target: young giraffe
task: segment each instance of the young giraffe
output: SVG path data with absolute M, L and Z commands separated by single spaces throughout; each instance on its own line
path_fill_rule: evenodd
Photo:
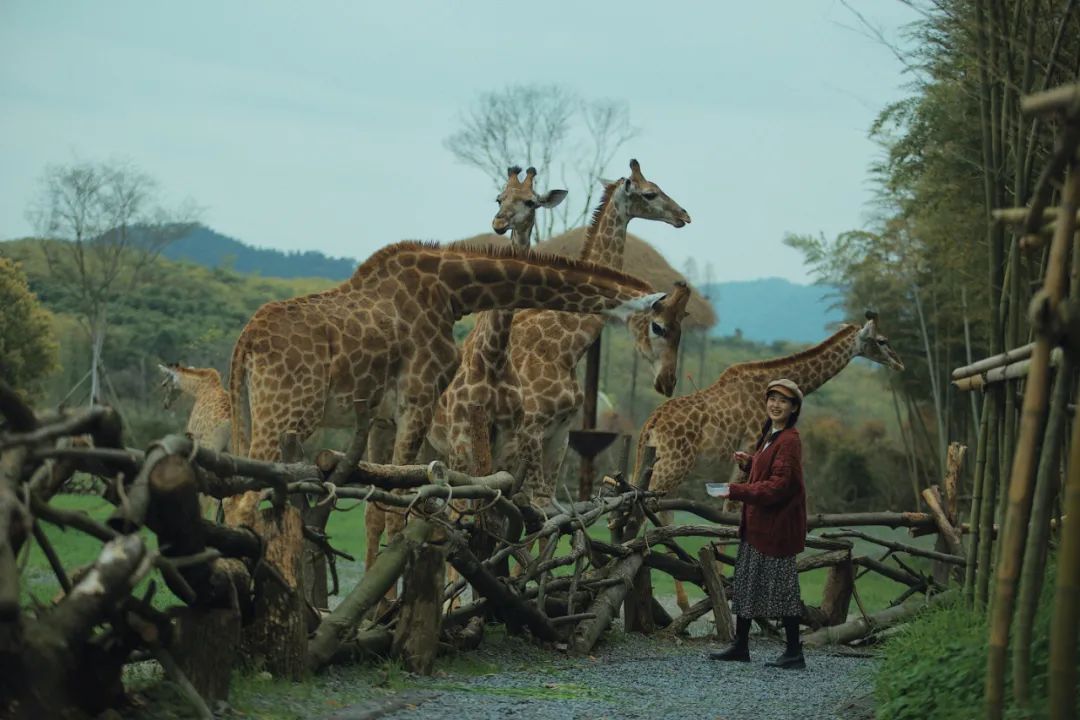
M 163 407 L 168 410 L 182 393 L 194 397 L 194 404 L 190 412 L 185 429 L 200 445 L 216 451 L 225 451 L 229 445 L 230 421 L 230 407 L 229 396 L 223 386 L 219 372 L 212 368 L 196 368 L 174 363 L 158 366 L 165 376 L 161 384 L 165 393 Z M 199 494 L 201 513 L 206 516 L 214 502 L 211 497 Z
M 401 242 L 374 253 L 345 283 L 327 291 L 261 306 L 241 332 L 233 352 L 230 377 L 232 451 L 262 460 L 278 460 L 280 434 L 289 430 L 305 440 L 319 425 L 347 426 L 353 422 L 354 397 L 377 407 L 389 385 L 396 387 L 398 418 L 393 461 L 396 465 L 412 462 L 426 433 L 437 399 L 439 374 L 457 358 L 452 323 L 462 315 L 483 310 L 511 307 L 555 308 L 577 312 L 609 312 L 619 317 L 650 305 L 661 297 L 644 281 L 597 264 L 531 254 L 523 258 L 499 249 L 451 249 L 428 243 Z M 228 522 L 242 522 L 252 515 L 260 494 L 248 493 L 225 506 Z M 242 435 L 242 392 L 247 386 L 251 423 L 250 444 Z M 387 516 L 387 532 L 392 538 L 404 521 Z
M 228 393 L 223 386 L 219 372 L 212 368 L 196 368 L 174 363 L 157 366 L 165 376 L 160 386 L 165 392 L 163 406 L 168 410 L 182 393 L 194 397 L 194 404 L 188 418 L 185 429 L 200 445 L 218 451 L 226 450 L 229 445 L 230 419 L 230 402 Z
M 761 432 L 765 388 L 770 381 L 780 377 L 792 379 L 807 396 L 840 372 L 857 355 L 899 371 L 904 369 L 903 363 L 878 328 L 876 313 L 867 312 L 864 326 L 846 325 L 818 345 L 792 355 L 768 360 L 739 363 L 728 367 L 712 385 L 694 393 L 666 401 L 653 412 L 642 427 L 637 446 L 634 478 L 638 478 L 647 445 L 656 447 L 656 458 L 652 466 L 650 489 L 669 494 L 679 486 L 701 460 L 728 462 L 732 454 Z M 689 605 L 682 583 L 676 581 L 676 593 L 678 605 L 685 611 Z M 666 512 L 665 522 L 671 525 L 672 513 Z
M 584 399 L 576 374 L 576 366 L 603 329 L 603 317 L 559 312 L 526 310 L 515 314 L 509 346 L 509 361 L 520 383 L 524 416 L 519 430 L 503 450 L 505 457 L 517 457 L 524 478 L 523 489 L 534 505 L 542 509 L 553 499 L 555 482 L 565 455 L 571 424 Z M 622 269 L 627 226 L 633 217 L 666 222 L 679 229 L 690 222 L 690 215 L 654 183 L 644 178 L 638 160 L 630 160 L 630 176 L 605 184 L 604 193 L 592 219 L 581 253 L 582 260 Z M 683 288 L 658 305 L 648 323 L 639 318 L 630 324 L 636 332 L 636 345 L 655 365 L 654 388 L 670 398 L 676 383 L 676 363 L 688 290 Z

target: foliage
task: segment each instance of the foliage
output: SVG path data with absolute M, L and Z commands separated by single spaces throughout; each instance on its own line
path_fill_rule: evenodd
M 1035 177 L 1053 145 L 1053 127 L 1020 114 L 1018 96 L 1075 79 L 1080 53 L 1077 7 L 1024 0 L 985 4 L 968 0 L 913 2 L 922 18 L 907 29 L 906 49 L 892 48 L 908 65 L 910 96 L 881 110 L 869 133 L 882 149 L 880 158 L 869 170 L 878 195 L 870 223 L 830 239 L 805 234 L 788 236 L 786 243 L 802 252 L 817 281 L 840 289 L 839 305 L 850 315 L 867 307 L 880 311 L 892 343 L 906 362 L 907 370 L 893 380 L 908 427 L 905 443 L 913 464 L 934 457 L 939 466 L 948 440 L 963 439 L 974 449 L 976 404 L 969 394 L 954 391 L 949 376 L 952 369 L 996 351 L 994 344 L 1014 346 L 1028 339 L 1027 308 L 1033 280 L 1041 276 L 1040 254 L 1016 255 L 1016 296 L 1002 290 L 1009 246 L 1002 226 L 988 224 L 990 209 L 1029 204 Z
M 0 380 L 32 397 L 40 392 L 43 379 L 57 367 L 57 345 L 53 334 L 52 317 L 30 290 L 25 274 L 15 262 L 0 256 L 0 305 L 4 310 L 0 317 Z
M 177 261 L 185 261 L 210 267 L 220 267 L 241 273 L 283 278 L 321 277 L 341 281 L 351 276 L 358 263 L 354 259 L 330 257 L 316 250 L 286 252 L 274 249 L 254 247 L 202 225 L 197 225 L 186 234 L 167 246 L 162 253 L 163 257 Z
M 987 640 L 987 619 L 982 611 L 968 609 L 959 601 L 929 610 L 902 627 L 884 646 L 884 657 L 876 678 L 879 720 L 919 720 L 976 718 L 984 716 L 983 692 L 986 674 Z M 1013 706 L 1007 710 L 1007 717 L 1047 717 L 1046 695 L 1050 626 L 1053 605 L 1054 575 L 1050 571 L 1046 577 L 1035 623 L 1031 653 L 1033 661 L 1032 675 L 1033 705 L 1027 712 Z

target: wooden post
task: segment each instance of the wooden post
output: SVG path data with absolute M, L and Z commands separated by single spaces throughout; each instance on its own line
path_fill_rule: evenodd
M 181 670 L 201 697 L 212 707 L 216 701 L 227 700 L 232 671 L 238 656 L 241 639 L 240 613 L 235 609 L 200 609 L 181 607 L 173 610 L 171 616 L 177 624 L 173 643 L 169 648 Z
M 838 625 L 846 622 L 854 585 L 854 577 L 853 564 L 849 558 L 848 560 L 830 568 L 824 587 L 821 608 L 827 619 L 827 625 Z
M 656 628 L 653 616 L 653 594 L 651 578 L 651 569 L 643 563 L 635 575 L 631 586 L 627 591 L 623 608 L 625 630 L 649 634 L 655 632 Z M 621 543 L 633 539 L 644 522 L 644 516 L 640 505 L 635 505 L 631 510 L 628 521 L 621 529 Z M 646 448 L 644 467 L 638 469 L 640 476 L 637 483 L 642 489 L 647 489 L 651 479 L 651 466 L 655 456 L 655 448 Z
M 439 646 L 446 559 L 442 549 L 425 543 L 418 550 L 404 576 L 401 612 L 398 616 L 391 651 L 393 655 L 402 659 L 407 670 L 422 675 L 431 675 Z
M 964 551 L 961 543 L 959 531 L 951 524 L 941 503 L 941 498 L 937 486 L 933 486 L 923 490 L 922 495 L 927 504 L 950 553 L 959 556 L 963 556 Z
M 717 638 L 723 642 L 731 642 L 734 637 L 734 623 L 722 581 L 721 568 L 715 559 L 712 546 L 707 545 L 699 549 L 698 556 L 714 616 Z

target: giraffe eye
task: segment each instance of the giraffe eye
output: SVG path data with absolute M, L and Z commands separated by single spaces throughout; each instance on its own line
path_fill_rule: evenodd
M 666 328 L 655 322 L 652 322 L 651 325 L 652 332 L 656 335 L 660 337 L 664 337 L 668 334 Z
M 529 208 L 534 209 L 538 207 L 538 203 L 536 201 L 532 200 L 527 200 L 523 203 Z
M 656 199 L 659 193 L 653 192 L 645 192 L 641 194 L 643 198 L 649 201 Z

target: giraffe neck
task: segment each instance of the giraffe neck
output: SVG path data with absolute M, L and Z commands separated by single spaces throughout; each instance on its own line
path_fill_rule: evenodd
M 622 269 L 624 262 L 624 256 L 627 228 L 630 218 L 626 207 L 625 193 L 619 180 L 606 187 L 599 206 L 595 211 L 582 248 L 581 259 L 591 261 L 617 269 Z
M 450 305 L 455 316 L 487 310 L 529 308 L 592 314 L 614 309 L 652 294 L 652 287 L 640 279 L 591 263 L 570 260 L 556 256 L 517 256 L 505 253 L 467 253 L 445 252 L 439 260 L 437 268 L 437 280 L 449 296 Z
M 179 385 L 182 392 L 193 396 L 196 400 L 214 395 L 220 390 L 223 390 L 219 379 L 213 377 L 197 375 L 193 375 L 181 373 L 179 377 L 180 381 Z
M 858 346 L 857 342 L 859 327 L 854 325 L 847 325 L 819 344 L 798 353 L 785 357 L 746 364 L 752 369 L 767 370 L 769 377 L 766 381 L 779 378 L 787 378 L 793 380 L 807 396 L 841 371 L 857 353 Z M 715 388 L 721 385 L 719 381 L 711 387 Z
M 474 376 L 482 374 L 492 379 L 500 375 L 506 364 L 506 349 L 508 345 L 515 311 L 510 308 L 479 313 L 474 330 L 470 335 L 463 359 L 469 366 L 470 375 Z M 534 222 L 529 222 L 513 226 L 510 239 L 510 247 L 519 253 L 524 254 L 529 250 Z

